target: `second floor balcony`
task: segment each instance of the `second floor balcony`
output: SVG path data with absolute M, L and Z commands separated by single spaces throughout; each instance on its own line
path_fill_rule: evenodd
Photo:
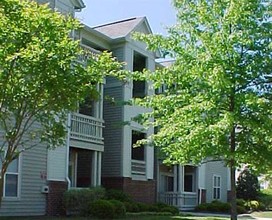
M 101 119 L 86 115 L 85 115 L 78 113 L 72 113 L 71 116 L 71 125 L 70 138 L 79 141 L 87 142 L 97 144 L 103 145 L 104 141 L 102 132 L 103 128 L 103 122 L 105 122 Z

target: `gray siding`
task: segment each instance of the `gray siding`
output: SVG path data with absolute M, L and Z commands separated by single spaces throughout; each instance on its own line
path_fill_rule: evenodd
M 219 175 L 221 178 L 221 199 L 219 200 L 226 202 L 227 200 L 227 176 L 228 178 L 227 171 L 227 167 L 225 167 L 223 162 L 208 162 L 206 168 L 206 183 L 207 197 L 207 202 L 209 202 L 213 201 L 213 175 Z
M 36 2 L 39 2 L 37 3 L 42 4 L 49 3 L 49 5 L 52 9 L 53 8 L 55 7 L 54 3 L 55 5 L 54 1 L 55 2 L 54 0 L 36 0 Z
M 117 86 L 115 87 L 111 87 L 105 88 L 105 97 L 109 97 L 113 98 L 117 102 L 113 103 L 105 98 L 104 105 L 104 118 L 105 122 L 104 137 L 105 148 L 104 149 L 102 165 L 102 176 L 121 176 L 121 169 L 122 163 L 121 165 L 122 139 L 123 120 L 122 115 L 123 115 L 122 111 L 123 107 L 120 102 L 123 100 L 122 91 L 122 87 Z
M 44 215 L 46 210 L 46 195 L 41 192 L 41 187 L 46 185 L 46 179 L 41 177 L 41 172 L 46 174 L 47 166 L 47 148 L 46 144 L 41 144 L 21 154 L 19 172 L 19 185 L 20 183 L 19 192 L 19 198 L 9 199 L 3 197 L 3 202 L 0 211 L 0 216 L 7 216 L 15 215 L 13 216 L 28 215 Z

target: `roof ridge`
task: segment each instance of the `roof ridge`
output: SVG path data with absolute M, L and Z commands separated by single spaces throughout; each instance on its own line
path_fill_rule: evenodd
M 143 18 L 141 17 L 131 17 L 133 18 L 129 18 L 125 19 L 112 22 L 96 26 L 92 27 L 94 28 L 98 28 L 106 26 L 120 23 L 129 21 L 134 20 L 138 18 Z

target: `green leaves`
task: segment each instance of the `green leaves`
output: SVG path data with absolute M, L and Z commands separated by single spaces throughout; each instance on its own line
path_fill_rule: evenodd
M 268 14 L 268 1 L 249 0 L 198 1 L 176 0 L 173 3 L 177 10 L 178 23 L 169 29 L 169 37 L 135 34 L 137 40 L 145 41 L 151 50 L 160 49 L 176 60 L 173 64 L 163 69 L 159 69 L 154 73 L 145 72 L 139 75 L 147 80 L 152 81 L 154 88 L 167 87 L 164 93 L 148 97 L 139 103 L 144 106 L 153 108 L 152 116 L 156 119 L 154 125 L 159 127 L 158 132 L 153 138 L 155 144 L 164 153 L 166 162 L 179 163 L 198 163 L 208 157 L 224 159 L 227 165 L 233 157 L 237 166 L 245 163 L 261 170 L 271 166 L 272 150 L 272 123 L 271 113 L 272 105 L 271 100 L 272 86 L 269 80 L 271 73 L 271 33 L 271 18 Z M 230 132 L 235 127 L 235 151 L 230 150 Z M 259 162 L 264 160 L 268 163 L 260 166 Z
M 9 143 L 0 147 L 7 147 L 11 148 L 11 154 L 18 148 L 24 148 L 25 139 L 29 140 L 44 141 L 52 147 L 62 144 L 66 133 L 66 128 L 67 112 L 76 111 L 78 107 L 78 103 L 83 100 L 87 96 L 91 96 L 95 98 L 98 96 L 97 85 L 103 82 L 104 77 L 108 75 L 121 76 L 123 74 L 120 70 L 122 65 L 112 58 L 111 54 L 105 52 L 95 55 L 87 54 L 81 48 L 78 41 L 74 41 L 71 37 L 72 30 L 82 28 L 79 22 L 68 16 L 64 16 L 57 12 L 53 12 L 47 5 L 38 5 L 35 1 L 19 0 L 2 0 L 0 7 L 0 84 L 1 88 L 0 93 L 0 129 L 7 133 L 4 143 Z M 87 59 L 85 63 L 78 62 L 78 58 L 83 54 Z M 11 136 L 9 131 L 14 131 Z M 31 146 L 31 141 L 27 143 Z

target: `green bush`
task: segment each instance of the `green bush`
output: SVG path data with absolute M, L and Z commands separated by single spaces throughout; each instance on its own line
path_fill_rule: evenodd
M 138 204 L 135 202 L 124 202 L 125 208 L 127 212 L 135 213 L 140 212 L 140 210 Z
M 179 213 L 179 209 L 177 207 L 173 206 L 167 206 L 169 207 L 165 207 L 160 210 L 160 212 L 169 212 L 174 215 L 180 214 Z
M 165 204 L 167 203 L 158 202 L 153 205 L 153 206 L 157 207 L 157 212 L 163 212 L 172 213 L 174 215 L 179 213 L 179 209 L 176 207 L 171 205 Z
M 270 189 L 266 190 L 262 190 L 259 194 L 258 197 L 258 201 L 265 207 L 261 207 L 264 208 L 266 210 L 268 210 L 272 208 L 272 190 Z
M 106 198 L 109 200 L 117 200 L 123 202 L 130 202 L 132 201 L 131 196 L 124 192 L 120 190 L 112 189 L 106 191 Z
M 105 198 L 105 189 L 100 187 L 94 187 L 96 188 L 76 189 L 72 189 L 65 192 L 63 197 L 64 205 L 68 214 L 71 214 L 84 216 L 88 215 L 88 212 L 90 204 L 99 199 Z
M 204 203 L 199 205 L 194 209 L 197 211 L 207 211 L 212 212 L 225 213 L 229 213 L 230 211 L 230 205 L 229 203 L 225 203 L 217 200 L 215 200 L 210 203 Z
M 110 203 L 112 203 L 114 210 L 114 218 L 117 218 L 124 217 L 126 213 L 125 205 L 120 201 L 116 200 L 109 200 Z
M 258 201 L 254 200 L 247 202 L 247 205 L 251 211 L 258 211 L 260 206 L 260 203 Z
M 237 205 L 237 213 L 240 214 L 246 213 L 247 211 L 245 207 L 246 206 L 243 206 Z
M 111 219 L 115 217 L 115 209 L 113 203 L 109 202 L 111 201 L 103 200 L 97 200 L 90 205 L 89 209 L 89 213 L 91 216 L 103 219 Z
M 236 202 L 237 206 L 241 206 L 244 207 L 246 203 L 247 202 L 243 199 L 236 199 Z
M 247 168 L 245 168 L 240 174 L 238 177 L 236 189 L 237 191 L 237 198 L 240 198 L 246 200 L 256 200 L 259 192 L 260 191 L 260 187 L 257 176 L 251 172 L 251 170 Z

